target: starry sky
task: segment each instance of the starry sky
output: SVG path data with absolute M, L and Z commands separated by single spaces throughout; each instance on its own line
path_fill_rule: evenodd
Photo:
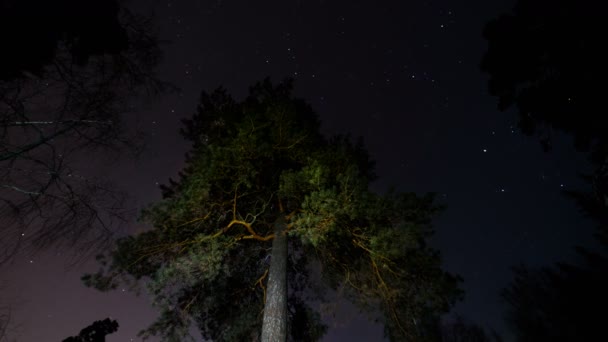
M 588 167 L 584 156 L 575 152 L 568 137 L 557 137 L 554 152 L 544 154 L 537 140 L 520 134 L 515 112 L 499 112 L 486 87 L 487 78 L 478 67 L 487 46 L 481 35 L 485 23 L 512 8 L 515 0 L 411 1 L 373 0 L 197 0 L 151 1 L 133 0 L 129 7 L 145 14 L 154 14 L 159 26 L 164 55 L 159 75 L 181 89 L 141 108 L 138 119 L 149 135 L 147 150 L 138 161 L 128 160 L 98 168 L 132 195 L 132 206 L 137 209 L 160 198 L 159 185 L 181 170 L 188 146 L 178 134 L 181 119 L 193 115 L 201 91 L 224 85 L 238 100 L 245 96 L 250 85 L 268 76 L 275 82 L 287 77 L 295 78 L 295 94 L 307 100 L 320 115 L 324 134 L 348 133 L 363 137 L 371 156 L 377 161 L 378 180 L 371 187 L 380 193 L 393 184 L 401 191 L 436 192 L 448 209 L 435 220 L 436 234 L 430 243 L 442 253 L 445 269 L 463 276 L 466 298 L 453 309 L 469 320 L 510 337 L 502 318 L 505 307 L 498 293 L 511 279 L 510 267 L 522 263 L 532 266 L 549 265 L 557 260 L 576 261 L 573 245 L 592 246 L 592 224 L 581 217 L 574 204 L 560 193 L 564 189 L 585 189 L 577 175 Z M 59 341 L 95 321 L 109 316 L 119 321 L 119 332 L 108 336 L 108 341 L 139 341 L 135 334 L 153 320 L 156 314 L 144 293 L 138 297 L 123 289 L 105 294 L 83 287 L 79 276 L 97 269 L 94 259 L 70 266 L 68 251 L 49 250 L 33 256 L 20 256 L 0 273 L 4 284 L 3 295 L 13 302 L 18 342 Z M 341 307 L 324 341 L 382 341 L 382 329 L 353 313 L 352 307 Z M 139 232 L 146 228 L 132 222 L 125 233 Z

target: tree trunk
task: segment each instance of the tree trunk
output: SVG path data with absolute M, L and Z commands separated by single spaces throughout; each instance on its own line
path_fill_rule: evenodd
M 269 273 L 267 284 L 266 302 L 264 308 L 263 322 L 261 338 L 261 342 L 285 342 L 287 338 L 287 262 L 288 250 L 285 217 L 280 217 L 275 223 L 275 236 L 273 240 Z

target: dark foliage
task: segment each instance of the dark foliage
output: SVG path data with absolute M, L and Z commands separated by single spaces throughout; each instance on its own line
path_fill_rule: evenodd
M 82 329 L 78 335 L 66 338 L 62 342 L 106 342 L 106 336 L 117 331 L 119 326 L 116 320 L 112 320 L 109 318 L 100 321 L 96 321 L 92 324 Z
M 574 137 L 575 145 L 580 151 L 587 151 L 594 169 L 593 174 L 584 176 L 592 191 L 582 192 L 569 191 L 565 193 L 575 200 L 584 214 L 598 223 L 597 236 L 604 252 L 592 252 L 583 248 L 577 248 L 584 261 L 581 265 L 561 263 L 554 267 L 532 270 L 522 266 L 515 268 L 515 280 L 503 294 L 510 307 L 507 317 L 519 341 L 587 341 L 606 340 L 608 336 L 597 313 L 604 311 L 608 302 L 608 260 L 603 254 L 608 248 L 608 131 L 608 116 L 602 98 L 608 89 L 606 82 L 608 76 L 607 51 L 603 46 L 606 5 L 602 1 L 546 0 L 520 0 L 511 14 L 504 15 L 488 24 L 483 32 L 490 45 L 481 66 L 490 76 L 489 88 L 491 93 L 499 97 L 499 108 L 504 109 L 514 105 L 518 108 L 521 129 L 526 135 L 538 134 L 545 150 L 551 149 L 552 130 L 559 130 Z
M 436 340 L 442 342 L 489 342 L 493 341 L 500 342 L 503 340 L 495 333 L 490 335 L 481 327 L 473 323 L 467 321 L 461 316 L 456 316 L 453 318 L 444 320 L 444 321 L 438 324 L 438 335 Z
M 499 97 L 499 108 L 504 109 L 517 105 L 522 131 L 527 134 L 539 134 L 545 147 L 551 148 L 551 129 L 559 129 L 575 136 L 577 148 L 585 149 L 592 148 L 604 156 L 606 151 L 608 119 L 603 101 L 607 88 L 608 67 L 605 62 L 608 58 L 608 50 L 603 47 L 605 2 L 591 0 L 519 0 L 511 14 L 505 14 L 487 24 L 483 33 L 488 42 L 488 50 L 481 64 L 481 69 L 490 74 L 489 89 L 491 94 Z
M 508 323 L 512 326 L 516 334 L 517 341 L 598 341 L 608 339 L 608 334 L 605 328 L 604 316 L 598 313 L 603 312 L 608 305 L 608 296 L 605 291 L 608 286 L 608 260 L 595 254 L 583 268 L 567 264 L 561 264 L 556 267 L 537 270 L 531 270 L 524 267 L 515 268 L 515 279 L 509 288 L 504 291 L 503 295 L 510 307 L 507 316 Z
M 130 43 L 126 29 L 119 19 L 119 0 L 92 0 L 88 1 L 66 0 L 47 1 L 35 0 L 5 0 L 0 3 L 0 41 L 3 47 L 3 52 L 0 56 L 0 80 L 10 81 L 29 73 L 43 77 L 45 66 L 52 64 L 60 44 L 66 45 L 76 64 L 84 65 L 91 55 L 116 54 L 126 50 Z

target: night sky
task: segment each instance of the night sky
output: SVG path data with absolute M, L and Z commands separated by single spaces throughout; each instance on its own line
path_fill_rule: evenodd
M 155 14 L 163 41 L 164 58 L 159 76 L 182 89 L 139 110 L 139 122 L 149 134 L 147 150 L 138 161 L 127 160 L 95 170 L 100 174 L 107 174 L 133 196 L 132 206 L 137 209 L 160 198 L 158 183 L 164 183 L 181 169 L 188 146 L 179 135 L 180 119 L 193 115 L 201 91 L 223 86 L 239 100 L 245 96 L 250 85 L 268 76 L 276 82 L 290 76 L 295 79 L 295 95 L 307 100 L 320 116 L 324 134 L 348 133 L 363 137 L 371 156 L 376 160 L 379 179 L 373 185 L 374 191 L 383 192 L 392 184 L 402 191 L 435 192 L 449 208 L 435 220 L 436 233 L 431 244 L 441 251 L 446 270 L 463 276 L 466 298 L 453 309 L 469 320 L 510 337 L 502 318 L 505 308 L 499 294 L 512 278 L 510 267 L 522 263 L 532 266 L 549 265 L 556 261 L 577 261 L 573 245 L 593 246 L 592 223 L 582 218 L 574 203 L 560 193 L 566 189 L 586 189 L 578 174 L 588 169 L 584 155 L 576 153 L 568 137 L 557 137 L 554 152 L 544 154 L 537 140 L 520 134 L 515 112 L 498 112 L 495 98 L 487 94 L 487 77 L 478 68 L 487 45 L 482 36 L 484 23 L 511 9 L 515 0 L 417 1 L 312 0 L 208 1 L 141 1 L 129 5 L 138 12 Z M 67 253 L 50 250 L 32 257 L 21 256 L 2 270 L 1 279 L 7 284 L 1 296 L 12 300 L 19 342 L 59 341 L 95 321 L 110 316 L 120 323 L 118 332 L 108 336 L 108 341 L 139 341 L 135 334 L 149 324 L 157 314 L 145 294 L 138 297 L 127 291 L 103 293 L 82 286 L 80 275 L 98 269 L 94 259 L 69 267 Z M 382 329 L 355 315 L 347 306 L 341 310 L 324 341 L 382 341 Z M 146 228 L 135 222 L 127 227 L 129 234 Z

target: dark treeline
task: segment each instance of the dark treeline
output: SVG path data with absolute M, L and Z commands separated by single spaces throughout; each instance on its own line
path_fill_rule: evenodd
M 577 247 L 578 252 L 584 260 L 583 264 L 560 263 L 555 266 L 532 270 L 524 266 L 514 268 L 515 280 L 502 294 L 509 306 L 506 317 L 518 341 L 595 341 L 608 339 L 608 333 L 603 325 L 603 316 L 598 314 L 604 311 L 608 304 L 608 261 L 606 254 L 608 247 L 608 133 L 608 116 L 605 109 L 606 80 L 608 76 L 607 51 L 603 46 L 606 5 L 601 1 L 558 0 L 519 0 L 511 13 L 505 14 L 487 24 L 484 33 L 489 47 L 480 67 L 490 75 L 489 91 L 498 98 L 500 109 L 515 107 L 519 114 L 519 126 L 524 134 L 538 136 L 544 149 L 548 151 L 552 149 L 552 132 L 561 131 L 573 136 L 576 148 L 588 155 L 594 172 L 583 176 L 590 188 L 584 192 L 565 191 L 565 194 L 577 202 L 583 214 L 597 222 L 596 236 L 603 250 L 599 252 Z

